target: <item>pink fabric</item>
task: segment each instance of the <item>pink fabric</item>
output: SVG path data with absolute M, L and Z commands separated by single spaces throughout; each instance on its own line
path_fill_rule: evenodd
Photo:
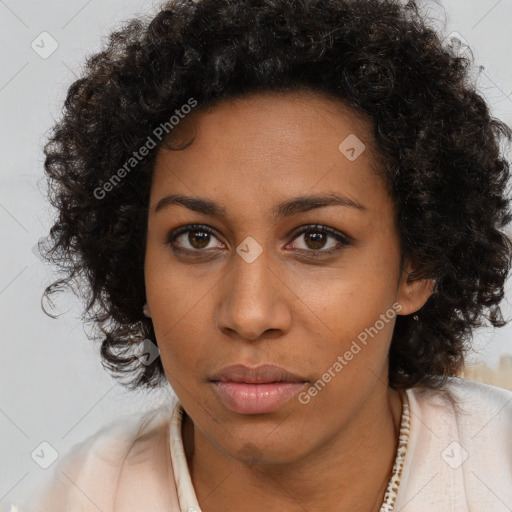
M 482 512 L 510 512 L 512 508 L 512 391 L 452 377 L 444 392 L 416 388 L 407 391 L 411 418 L 409 443 L 397 499 L 394 510 L 402 512 Z M 170 403 L 147 414 L 109 425 L 75 447 L 54 469 L 51 483 L 44 492 L 36 495 L 19 511 L 26 512 L 131 512 L 147 510 L 153 512 L 196 512 L 200 512 L 188 470 L 181 440 L 181 407 Z
M 425 512 L 429 511 L 458 512 L 512 512 L 512 391 L 460 379 L 451 379 L 445 393 L 416 389 L 408 391 L 411 415 L 411 429 L 407 453 L 395 510 L 402 512 Z
M 153 512 L 180 512 L 169 448 L 170 420 L 172 409 L 168 407 L 160 407 L 143 416 L 132 417 L 128 421 L 124 418 L 106 427 L 73 448 L 53 471 L 51 484 L 41 494 L 32 496 L 29 502 L 20 512 L 139 512 L 147 510 Z

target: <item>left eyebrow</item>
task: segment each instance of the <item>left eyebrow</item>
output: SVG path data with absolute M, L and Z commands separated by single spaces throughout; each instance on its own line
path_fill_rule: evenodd
M 354 200 L 344 196 L 340 196 L 332 193 L 330 194 L 324 194 L 296 197 L 279 204 L 273 210 L 273 216 L 279 218 L 288 217 L 295 214 L 309 211 L 318 208 L 330 206 L 342 206 L 356 209 L 362 211 L 367 211 L 367 208 L 360 203 Z
M 341 196 L 332 194 L 324 194 L 304 196 L 300 196 L 284 201 L 273 208 L 272 212 L 273 218 L 282 218 L 324 207 L 331 206 L 342 206 L 356 209 L 363 212 L 368 210 L 365 206 L 358 202 L 345 196 Z M 191 210 L 208 215 L 222 217 L 227 217 L 227 210 L 219 204 L 211 200 L 178 194 L 172 194 L 159 200 L 154 209 L 154 214 L 172 205 L 179 204 Z

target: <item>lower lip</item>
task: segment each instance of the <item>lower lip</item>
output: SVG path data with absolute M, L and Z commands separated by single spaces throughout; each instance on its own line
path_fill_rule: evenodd
M 228 408 L 238 413 L 245 414 L 260 414 L 273 412 L 286 403 L 302 389 L 303 389 L 306 383 L 296 382 L 247 383 L 241 383 L 229 381 L 215 381 L 214 386 L 218 394 Z

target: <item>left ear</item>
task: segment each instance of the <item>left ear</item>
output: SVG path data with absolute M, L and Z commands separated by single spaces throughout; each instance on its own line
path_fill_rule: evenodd
M 413 269 L 413 265 L 408 261 L 402 274 L 397 297 L 397 302 L 402 305 L 399 314 L 402 315 L 408 315 L 416 312 L 424 305 L 432 293 L 435 283 L 435 279 L 419 279 L 412 281 L 409 280 L 409 276 Z

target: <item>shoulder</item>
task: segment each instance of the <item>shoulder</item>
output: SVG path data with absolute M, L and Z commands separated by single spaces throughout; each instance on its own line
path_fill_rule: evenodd
M 444 387 L 438 390 L 423 388 L 415 388 L 408 390 L 409 398 L 413 398 L 416 407 L 426 414 L 432 415 L 440 421 L 446 420 L 445 416 L 453 416 L 459 428 L 473 429 L 486 427 L 494 432 L 505 431 L 509 432 L 512 427 L 512 390 L 451 376 Z
M 421 512 L 429 510 L 454 510 L 465 512 L 472 510 L 486 510 L 499 511 L 512 510 L 512 391 L 451 376 L 442 390 L 419 387 L 406 390 L 410 409 L 410 432 L 397 505 L 405 512 Z
M 169 405 L 162 405 L 147 412 L 121 416 L 71 448 L 55 466 L 42 486 L 33 492 L 22 512 L 62 512 L 98 510 L 109 512 L 115 509 L 120 488 L 126 485 L 125 474 L 129 474 L 132 467 L 137 467 L 142 482 L 149 468 L 163 467 L 167 478 L 165 449 L 168 433 L 168 424 L 173 411 Z
M 507 389 L 454 377 L 450 377 L 443 389 L 437 390 L 416 387 L 408 391 L 412 411 L 433 433 L 441 443 L 456 440 L 464 449 L 463 454 L 471 454 L 474 460 L 480 459 L 482 462 L 492 454 L 498 456 L 502 462 L 507 464 L 512 474 L 512 446 L 510 442 L 512 431 L 512 391 Z

